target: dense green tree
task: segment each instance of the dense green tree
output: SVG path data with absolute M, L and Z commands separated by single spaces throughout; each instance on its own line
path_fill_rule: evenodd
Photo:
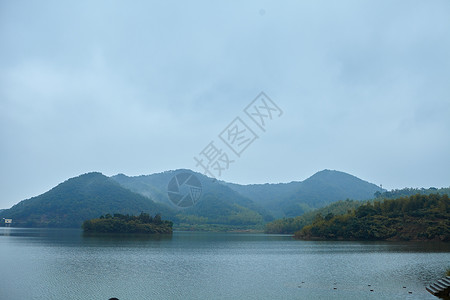
M 361 201 L 356 201 L 348 199 L 344 201 L 338 201 L 324 207 L 306 213 L 300 216 L 292 218 L 284 218 L 275 220 L 266 224 L 265 227 L 265 233 L 273 233 L 288 234 L 293 233 L 301 229 L 305 226 L 312 223 L 318 217 L 322 218 L 323 215 L 328 216 L 329 219 L 331 216 L 342 215 L 351 212 L 356 208 L 366 203 Z
M 161 233 L 169 234 L 172 233 L 172 229 L 173 223 L 170 221 L 162 220 L 160 214 L 156 214 L 154 218 L 150 217 L 150 215 L 146 213 L 142 213 L 138 216 L 134 216 L 119 214 L 115 214 L 112 216 L 108 214 L 107 217 L 93 219 L 84 221 L 82 225 L 84 232 L 91 233 L 144 233 L 148 234 Z
M 448 195 L 432 194 L 427 195 L 421 194 L 418 194 L 407 197 L 401 197 L 397 199 L 386 199 L 382 201 L 369 202 L 360 206 L 353 211 L 343 215 L 337 215 L 327 214 L 324 219 L 319 213 L 312 223 L 303 227 L 303 228 L 295 233 L 295 237 L 301 239 L 339 239 L 362 240 L 425 240 L 450 241 L 450 201 Z

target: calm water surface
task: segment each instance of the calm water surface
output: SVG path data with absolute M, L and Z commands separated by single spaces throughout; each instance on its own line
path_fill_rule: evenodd
M 441 243 L 353 242 L 321 242 L 297 241 L 288 236 L 256 234 L 176 232 L 170 237 L 117 236 L 84 236 L 80 230 L 0 228 L 0 299 L 106 299 L 117 296 L 120 300 L 134 299 L 438 299 L 425 291 L 426 285 L 441 277 L 450 265 L 450 245 Z

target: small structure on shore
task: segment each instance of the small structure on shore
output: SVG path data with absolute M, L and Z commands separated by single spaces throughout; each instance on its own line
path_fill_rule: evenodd
M 433 295 L 440 298 L 446 299 L 450 299 L 450 276 L 446 276 L 445 278 L 438 280 L 427 287 L 425 289 Z
M 9 219 L 3 218 L 5 225 L 5 227 L 10 227 L 12 223 L 12 219 Z

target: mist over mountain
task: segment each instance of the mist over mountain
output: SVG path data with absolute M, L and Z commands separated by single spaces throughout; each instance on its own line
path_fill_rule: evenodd
M 190 224 L 191 223 L 200 224 L 221 224 L 244 225 L 256 225 L 273 219 L 272 214 L 260 205 L 229 187 L 214 179 L 193 171 L 184 169 L 169 171 L 154 174 L 131 177 L 121 174 L 110 177 L 114 180 L 126 188 L 132 191 L 152 199 L 156 202 L 165 205 L 173 210 L 175 215 L 174 222 Z M 173 177 L 183 173 L 188 173 L 193 175 L 201 182 L 201 197 L 199 202 L 195 205 L 182 209 L 175 206 L 170 200 L 168 196 L 168 184 Z
M 352 175 L 343 172 L 332 170 L 323 170 L 315 174 L 302 182 L 297 182 L 274 184 L 241 185 L 224 183 L 270 211 L 277 217 L 289 217 L 301 215 L 303 213 L 314 208 L 319 208 L 336 201 L 349 199 L 358 200 L 365 200 L 373 198 L 375 192 L 385 191 L 376 185 L 360 179 Z
M 167 219 L 184 229 L 199 226 L 204 229 L 213 226 L 259 227 L 277 217 L 296 216 L 312 209 L 324 206 L 332 202 L 345 199 L 362 200 L 373 198 L 375 192 L 384 192 L 380 187 L 343 172 L 327 170 L 321 171 L 303 181 L 295 181 L 288 183 L 242 185 L 220 181 L 190 170 L 180 169 L 153 174 L 131 177 L 121 174 L 110 177 L 95 172 L 81 175 L 63 182 L 44 194 L 20 202 L 9 209 L 0 212 L 0 217 L 13 218 L 15 226 L 44 227 L 79 227 L 84 220 L 97 217 L 107 213 L 136 214 L 142 212 L 153 214 L 160 213 Z M 199 201 L 194 205 L 180 208 L 170 200 L 168 194 L 168 183 L 180 174 L 189 174 L 195 177 L 201 184 Z

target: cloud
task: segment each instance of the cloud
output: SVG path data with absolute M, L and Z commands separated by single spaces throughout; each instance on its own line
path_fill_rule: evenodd
M 263 89 L 285 112 L 260 138 L 224 175 L 223 179 L 236 182 L 272 182 L 302 180 L 321 169 L 338 169 L 391 188 L 410 186 L 448 186 L 448 175 L 450 143 L 445 137 L 450 128 L 449 82 L 450 22 L 447 17 L 450 7 L 447 1 L 424 3 L 420 1 L 310 1 L 277 3 L 261 1 L 240 3 L 180 2 L 40 1 L 23 5 L 2 1 L 0 9 L 0 37 L 4 42 L 0 52 L 0 155 L 1 203 L 6 206 L 44 191 L 59 182 L 83 172 L 94 170 L 111 175 L 121 172 L 136 175 L 178 168 L 196 168 L 193 158 L 237 116 L 242 116 L 244 107 Z

